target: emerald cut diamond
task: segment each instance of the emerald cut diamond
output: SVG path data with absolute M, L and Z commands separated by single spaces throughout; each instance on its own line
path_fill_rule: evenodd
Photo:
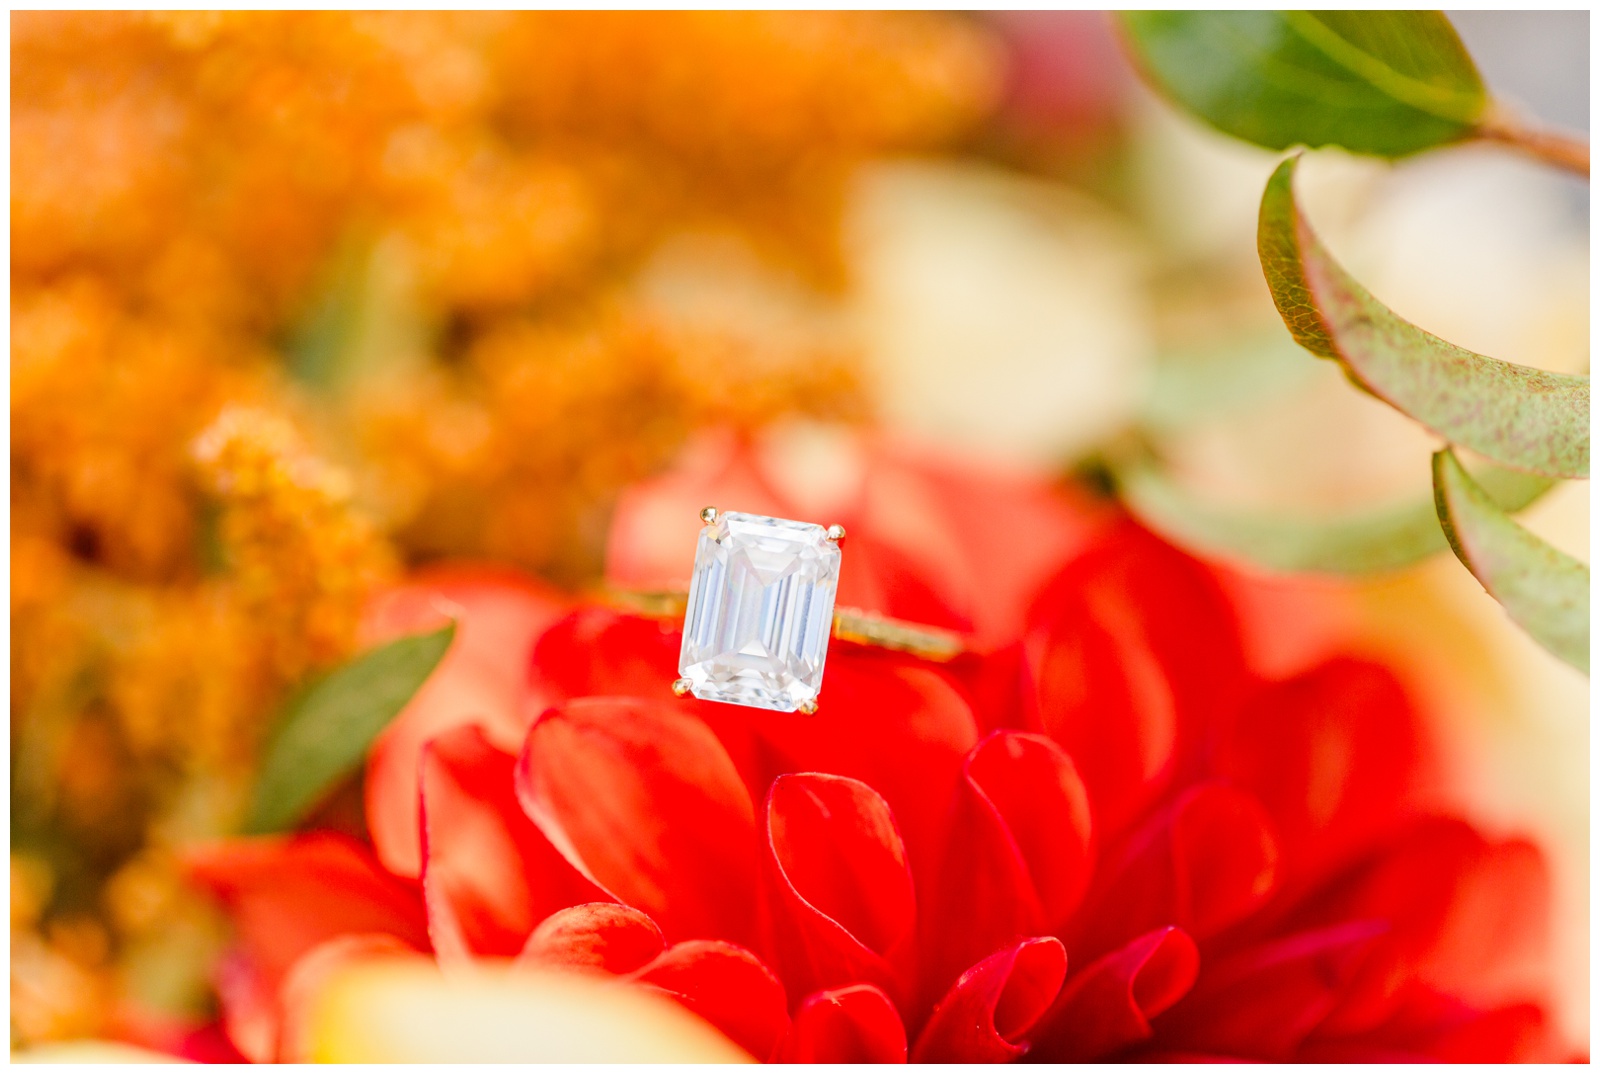
M 831 631 L 841 552 L 823 526 L 751 514 L 725 513 L 701 531 L 689 592 L 679 670 L 692 695 L 702 699 L 786 711 L 806 708 L 818 696 Z

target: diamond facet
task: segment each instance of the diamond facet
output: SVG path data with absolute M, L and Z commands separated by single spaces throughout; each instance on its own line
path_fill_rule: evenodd
M 818 696 L 831 629 L 841 554 L 823 526 L 729 511 L 701 531 L 689 593 L 679 671 L 697 698 L 792 712 Z

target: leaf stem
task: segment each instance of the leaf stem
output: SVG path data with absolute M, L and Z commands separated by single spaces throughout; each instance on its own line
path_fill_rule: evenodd
M 1526 124 L 1517 116 L 1502 108 L 1496 108 L 1489 113 L 1476 129 L 1476 136 L 1482 140 L 1501 143 L 1521 151 L 1541 161 L 1588 178 L 1590 174 L 1590 150 L 1588 142 L 1560 131 L 1535 128 Z

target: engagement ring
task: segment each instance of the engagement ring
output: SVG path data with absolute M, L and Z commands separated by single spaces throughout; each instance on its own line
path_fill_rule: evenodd
M 666 618 L 684 615 L 678 679 L 672 686 L 676 695 L 782 711 L 816 712 L 830 639 L 900 651 L 935 661 L 950 661 L 964 646 L 955 632 L 895 620 L 856 609 L 834 607 L 845 531 L 839 524 L 828 526 L 737 512 L 720 513 L 710 506 L 701 512 L 703 522 L 688 591 L 617 594 L 636 610 Z

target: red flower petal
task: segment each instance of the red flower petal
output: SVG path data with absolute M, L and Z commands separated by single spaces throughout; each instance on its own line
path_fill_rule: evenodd
M 1224 590 L 1237 620 L 1247 662 L 1253 674 L 1268 680 L 1287 678 L 1338 653 L 1358 633 L 1364 615 L 1359 588 L 1333 576 L 1305 574 L 1268 574 L 1213 559 L 1206 567 Z
M 722 941 L 690 940 L 675 945 L 627 979 L 654 987 L 674 997 L 760 1061 L 770 1060 L 789 1030 L 784 988 L 756 956 L 742 948 Z
M 1019 1057 L 1029 1049 L 1025 1037 L 1055 1001 L 1065 978 L 1067 963 L 1065 949 L 1053 936 L 1028 939 L 992 955 L 965 972 L 935 1007 L 912 1050 L 912 1062 L 1003 1062 Z
M 499 564 L 462 562 L 431 565 L 411 573 L 406 581 L 377 593 L 363 611 L 359 637 L 362 645 L 375 645 L 390 639 L 443 626 L 452 617 L 459 621 L 457 640 L 474 659 L 482 658 L 499 669 L 509 682 L 517 678 L 517 660 L 501 650 L 507 640 L 519 640 L 527 636 L 526 625 L 533 605 L 539 605 L 538 613 L 547 623 L 560 615 L 568 602 L 559 592 L 530 574 Z M 462 611 L 470 613 L 470 621 L 461 618 Z
M 916 661 L 894 655 L 843 651 L 830 655 L 818 713 L 809 717 L 798 713 L 762 713 L 750 728 L 772 774 L 802 771 L 826 772 L 859 779 L 881 795 L 891 808 L 914 870 L 931 861 L 939 844 L 949 802 L 964 757 L 976 741 L 978 731 L 969 705 L 947 677 Z
M 1553 1041 L 1547 1015 L 1539 1005 L 1522 1003 L 1485 1012 L 1477 1012 L 1437 1027 L 1425 1046 L 1427 1054 L 1436 1061 L 1450 1063 L 1502 1063 L 1553 1062 L 1561 1058 Z
M 1444 926 L 1420 967 L 1423 981 L 1480 1006 L 1495 1005 L 1542 990 L 1547 978 L 1551 896 L 1551 880 L 1543 853 L 1523 838 L 1496 842 L 1482 841 L 1469 869 L 1457 887 Z
M 1151 1038 L 1150 1020 L 1170 1008 L 1189 991 L 1199 970 L 1199 953 L 1192 939 L 1180 929 L 1167 927 L 1153 931 L 1102 957 L 1068 981 L 1050 1013 L 1042 1021 L 1032 1054 L 1035 1059 L 1051 1062 L 1080 1062 L 1100 1059 Z
M 1329 1032 L 1356 1033 L 1388 1017 L 1406 989 L 1425 984 L 1484 1008 L 1527 995 L 1542 984 L 1549 902 L 1548 877 L 1540 852 L 1523 840 L 1491 843 L 1462 821 L 1431 817 L 1408 826 L 1366 862 L 1310 898 L 1296 913 L 1293 921 L 1302 928 L 1356 917 L 1385 920 L 1390 927 L 1362 974 L 1362 981 L 1330 1020 Z
M 539 640 L 532 653 L 530 676 L 531 688 L 550 702 L 593 696 L 633 697 L 658 701 L 697 716 L 716 734 L 740 771 L 753 800 L 764 794 L 773 774 L 754 745 L 749 709 L 673 696 L 671 688 L 676 678 L 682 638 L 680 621 L 670 622 L 623 614 L 607 608 L 585 606 L 553 625 Z
M 931 849 L 961 758 L 977 738 L 971 708 L 949 678 L 917 661 L 843 646 L 830 655 L 821 710 L 815 715 L 763 712 L 671 695 L 681 643 L 681 624 L 667 624 L 597 608 L 585 608 L 556 624 L 541 638 L 533 653 L 532 675 L 536 688 L 559 697 L 626 696 L 654 699 L 698 717 L 714 732 L 736 765 L 753 798 L 763 797 L 774 776 L 788 771 L 825 771 L 862 779 L 884 795 L 894 809 L 914 861 L 919 848 Z
M 873 530 L 911 549 L 937 538 L 953 546 L 943 557 L 952 564 L 949 603 L 970 616 L 976 645 L 987 651 L 1021 635 L 1028 606 L 1048 579 L 1085 546 L 1109 514 L 1078 489 L 1060 484 L 1048 474 L 974 463 L 963 454 L 881 436 L 873 438 L 871 457 L 877 462 L 868 473 L 868 504 L 879 508 L 866 520 Z M 888 474 L 908 485 L 914 481 L 939 525 L 930 525 L 900 510 Z
M 204 1025 L 186 1034 L 178 1044 L 169 1050 L 178 1057 L 195 1063 L 218 1064 L 235 1064 L 249 1062 L 248 1058 L 237 1048 L 229 1037 L 225 1025 L 219 1020 Z
M 1218 743 L 1216 772 L 1252 791 L 1271 817 L 1284 845 L 1296 850 L 1284 863 L 1302 876 L 1317 873 L 1396 821 L 1423 756 L 1417 716 L 1394 674 L 1379 664 L 1340 656 L 1291 679 L 1265 687 L 1246 704 Z
M 1025 647 L 1031 724 L 1044 730 L 1070 753 L 1083 771 L 1098 825 L 1105 834 L 1119 830 L 1169 781 L 1177 758 L 1192 748 L 1218 712 L 1230 710 L 1244 683 L 1244 666 L 1237 626 L 1219 584 L 1202 566 L 1128 522 L 1107 533 L 1096 547 L 1062 572 L 1036 602 Z
M 190 875 L 214 892 L 229 909 L 239 943 L 274 993 L 281 977 L 298 958 L 324 941 L 349 933 L 387 933 L 420 950 L 429 949 L 425 916 L 418 888 L 386 873 L 365 847 L 344 836 L 316 833 L 301 836 L 236 839 L 195 849 L 185 856 Z
M 962 790 L 992 806 L 992 817 L 1003 824 L 1024 862 L 1047 928 L 1058 929 L 1078 905 L 1087 884 L 1091 858 L 1091 824 L 1086 790 L 1070 757 L 1046 737 L 1020 732 L 995 732 L 975 748 L 966 761 Z
M 1046 638 L 1031 638 L 1037 704 L 1043 729 L 1076 756 L 1083 758 L 1093 778 L 1096 813 L 1105 815 L 1109 826 L 1119 826 L 1161 788 L 1176 748 L 1177 720 L 1172 690 L 1162 666 L 1127 615 L 1108 605 L 1084 610 L 1082 621 L 1072 629 L 1061 625 Z
M 1092 958 L 1158 926 L 1177 925 L 1202 942 L 1259 908 L 1273 892 L 1277 876 L 1278 844 L 1263 810 L 1248 793 L 1224 784 L 1208 783 L 1193 787 L 1125 838 L 1106 858 L 1079 919 L 1081 934 L 1072 949 Z
M 570 969 L 591 969 L 613 974 L 633 973 L 663 953 L 666 946 L 660 930 L 648 916 L 634 908 L 615 903 L 598 902 L 569 907 L 549 916 L 534 929 L 518 959 L 520 963 Z
M 671 700 L 681 642 L 681 624 L 622 614 L 603 607 L 579 608 L 555 624 L 539 638 L 532 651 L 531 672 L 533 687 L 556 700 L 590 696 L 629 696 L 666 701 Z
M 352 934 L 327 941 L 303 955 L 287 973 L 280 991 L 282 1015 L 276 1062 L 301 1063 L 310 1062 L 310 1020 L 321 990 L 333 974 L 345 967 L 369 959 L 409 955 L 423 956 L 394 937 L 386 934 Z
M 959 654 L 943 667 L 944 672 L 959 683 L 972 708 L 981 734 L 1001 728 L 1020 728 L 1032 703 L 1024 701 L 1024 693 L 1031 689 L 1026 680 L 1024 644 L 1019 640 L 987 652 L 967 651 Z
M 679 587 L 687 585 L 701 522 L 698 514 L 704 506 L 789 518 L 793 509 L 760 470 L 745 438 L 726 429 L 700 432 L 680 454 L 673 469 L 649 481 L 637 484 L 621 492 L 613 512 L 606 557 L 606 579 L 614 585 L 648 589 Z
M 526 729 L 526 661 L 535 637 L 565 612 L 565 601 L 546 585 L 504 568 L 461 566 L 424 571 L 404 585 L 380 595 L 369 608 L 363 628 L 364 643 L 373 644 L 398 636 L 438 628 L 455 616 L 458 630 L 449 652 L 414 698 L 375 742 L 369 754 L 366 778 L 366 813 L 377 856 L 391 872 L 411 878 L 420 875 L 421 855 L 418 810 L 418 761 L 425 742 L 465 723 L 480 723 L 489 741 L 502 749 L 516 750 Z
M 851 532 L 848 553 L 842 558 L 837 593 L 838 606 L 865 609 L 898 619 L 968 634 L 973 626 L 967 609 L 950 603 L 948 596 L 955 587 L 950 584 L 941 585 L 937 574 L 929 570 L 929 564 L 916 562 L 908 552 L 876 536 L 871 528 L 859 520 L 846 516 L 844 523 Z
M 814 993 L 800 1004 L 781 1054 L 783 1063 L 905 1063 L 907 1058 L 906 1032 L 896 1007 L 886 994 L 873 985 L 861 984 Z
M 1537 1004 L 1523 1003 L 1483 1011 L 1438 993 L 1419 992 L 1379 1028 L 1360 1036 L 1310 1041 L 1299 1050 L 1295 1060 L 1317 1062 L 1429 1062 L 1472 1063 L 1553 1062 L 1562 1059 L 1545 1011 Z
M 1385 928 L 1381 922 L 1363 921 L 1297 934 L 1240 951 L 1205 967 L 1193 990 L 1158 1023 L 1163 1046 L 1283 1061 L 1289 1059 L 1302 1041 L 1321 1025 L 1351 986 Z
M 757 932 L 757 846 L 752 802 L 725 750 L 702 721 L 674 707 L 630 699 L 592 698 L 572 701 L 549 711 L 531 727 L 517 770 L 517 793 L 529 816 L 575 867 L 620 901 L 649 913 L 669 939 L 719 936 L 749 942 Z
M 1086 793 L 1072 762 L 1059 746 L 1041 735 L 998 730 L 968 754 L 957 789 L 938 883 L 926 893 L 928 908 L 926 939 L 929 967 L 924 986 L 939 990 L 964 967 L 1022 938 L 1062 928 L 1086 888 L 1091 865 L 1091 828 Z
M 897 995 L 903 993 L 916 934 L 916 909 L 913 883 L 903 846 L 887 803 L 866 784 L 845 777 L 808 773 L 778 777 L 766 801 L 766 867 L 773 906 L 772 943 L 779 968 L 792 994 L 803 995 L 834 986 L 870 981 Z
M 514 784 L 515 757 L 491 745 L 476 724 L 452 730 L 428 743 L 420 759 L 424 848 L 422 886 L 433 944 L 442 962 L 478 955 L 509 956 L 521 950 L 535 924 L 560 907 L 603 897 L 598 889 L 568 864 L 524 814 L 516 798 Z
M 241 952 L 234 951 L 223 954 L 213 973 L 213 983 L 220 1001 L 223 1029 L 229 1041 L 249 1062 L 270 1063 L 276 1060 L 279 1030 L 278 976 L 269 983 L 255 964 Z

